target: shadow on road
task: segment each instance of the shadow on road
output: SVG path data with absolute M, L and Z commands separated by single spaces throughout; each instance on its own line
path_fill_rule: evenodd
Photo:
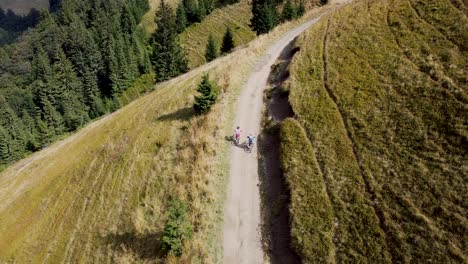
M 259 154 L 259 163 L 264 166 L 259 166 L 260 186 L 263 208 L 263 237 L 267 245 L 267 253 L 272 264 L 280 264 L 285 263 L 292 264 L 301 263 L 301 259 L 297 254 L 292 247 L 292 243 L 289 208 L 290 200 L 290 192 L 281 169 L 280 162 L 280 122 L 288 117 L 292 117 L 294 114 L 288 100 L 288 92 L 283 92 L 282 89 L 283 82 L 289 77 L 288 67 L 294 54 L 299 50 L 294 47 L 294 40 L 283 51 L 276 64 L 272 68 L 269 78 L 269 85 L 273 88 L 264 92 L 267 110 L 267 123 L 258 138 Z

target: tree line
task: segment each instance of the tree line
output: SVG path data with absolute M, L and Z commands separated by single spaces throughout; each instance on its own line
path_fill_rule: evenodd
M 0 164 L 8 164 L 48 145 L 61 135 L 75 130 L 95 118 L 120 108 L 119 97 L 142 74 L 154 72 L 156 81 L 164 81 L 188 71 L 188 67 L 184 52 L 178 41 L 178 34 L 191 24 L 199 22 L 215 8 L 232 2 L 215 2 L 215 0 L 183 0 L 175 12 L 164 0 L 157 11 L 155 21 L 157 28 L 156 32 L 150 36 L 138 25 L 144 15 L 149 9 L 148 0 L 128 0 L 124 1 L 104 0 L 50 0 L 50 9 L 55 12 L 44 10 L 38 13 L 39 21 L 34 29 L 23 34 L 15 43 L 0 47 Z
M 5 164 L 20 159 L 26 154 L 37 150 L 49 144 L 56 138 L 64 133 L 73 131 L 90 120 L 119 107 L 118 97 L 138 76 L 151 70 L 150 51 L 147 46 L 147 37 L 145 32 L 137 26 L 142 17 L 149 9 L 148 0 L 130 0 L 124 1 L 102 0 L 64 0 L 52 1 L 61 12 L 54 13 L 44 10 L 39 13 L 40 20 L 35 29 L 26 33 L 15 43 L 0 48 L 0 164 Z
M 273 29 L 280 23 L 296 19 L 304 15 L 305 11 L 305 7 L 304 0 L 300 0 L 297 2 L 292 2 L 291 0 L 287 0 L 284 3 L 283 0 L 252 0 L 252 10 L 251 27 L 258 35 L 268 33 Z M 320 0 L 320 4 L 325 4 L 329 1 L 325 0 Z M 278 12 L 279 5 L 283 4 L 281 12 L 282 13 Z
M 0 166 L 17 160 L 48 145 L 61 135 L 75 130 L 95 118 L 120 108 L 119 97 L 142 74 L 154 72 L 156 81 L 164 81 L 189 71 L 185 54 L 178 41 L 178 34 L 191 24 L 199 22 L 216 7 L 236 2 L 238 0 L 183 0 L 175 11 L 162 0 L 156 15 L 157 30 L 150 36 L 138 25 L 144 15 L 149 9 L 148 0 L 128 0 L 124 1 L 104 0 L 50 0 L 50 9 L 56 12 L 44 10 L 39 13 L 39 22 L 35 28 L 23 34 L 15 43 L 0 47 Z M 252 28 L 259 34 L 269 32 L 279 21 L 294 19 L 304 13 L 303 3 L 295 4 L 288 1 L 284 4 L 282 13 L 278 15 L 277 8 L 281 0 L 253 0 L 253 8 Z M 207 62 L 222 54 L 230 52 L 235 46 L 232 30 L 227 27 L 219 50 L 212 36 L 209 38 L 206 53 Z M 213 102 L 212 93 L 208 93 L 198 99 L 199 109 L 208 109 Z

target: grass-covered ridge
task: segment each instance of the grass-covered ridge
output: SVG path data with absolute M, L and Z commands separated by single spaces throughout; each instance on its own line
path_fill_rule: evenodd
M 215 10 L 200 23 L 193 24 L 184 31 L 180 37 L 180 41 L 187 54 L 190 68 L 194 68 L 205 63 L 205 51 L 208 40 L 210 34 L 212 34 L 217 44 L 218 48 L 221 46 L 223 34 L 225 33 L 226 27 L 230 27 L 233 33 L 236 46 L 240 46 L 245 44 L 254 39 L 256 35 L 249 27 L 250 20 L 252 15 L 250 2 L 243 0 L 239 3 L 226 6 Z
M 468 229 L 466 193 L 468 125 L 466 120 L 468 111 L 467 80 L 468 56 L 466 47 L 468 21 L 465 12 L 466 8 L 461 1 L 435 0 L 424 1 L 414 0 L 372 1 L 359 1 L 334 15 L 299 38 L 300 51 L 293 60 L 289 82 L 291 103 L 297 120 L 306 132 L 321 170 L 301 175 L 315 179 L 323 178 L 334 216 L 333 243 L 327 250 L 333 256 L 329 262 L 412 263 L 467 263 L 467 235 Z M 292 199 L 293 235 L 300 238 L 295 232 L 312 224 L 303 211 L 314 210 L 304 202 L 312 196 L 299 200 Z M 297 246 L 304 258 L 311 261 L 321 259 L 323 255 L 315 255 L 316 250 L 322 252 L 324 245 L 303 240 Z M 286 151 L 284 160 L 302 160 L 302 152 L 291 155 Z M 291 182 L 291 193 L 297 191 L 297 182 Z M 330 229 L 326 225 L 321 232 L 328 233 Z M 283 134 L 283 138 L 288 139 L 293 135 Z
M 115 113 L 90 124 L 71 136 L 6 168 L 0 176 L 0 262 L 35 263 L 149 263 L 174 263 L 178 261 L 191 261 L 195 263 L 218 263 L 222 261 L 222 224 L 225 183 L 228 170 L 227 154 L 230 146 L 224 139 L 232 131 L 233 110 L 236 97 L 260 56 L 272 42 L 300 21 L 279 25 L 272 33 L 253 41 L 246 47 L 178 78 L 159 85 L 153 92 L 132 102 Z M 185 243 L 182 256 L 177 260 L 172 256 L 166 258 L 162 250 L 161 239 L 172 198 L 176 198 L 188 206 L 187 214 L 194 231 L 191 239 Z M 195 88 L 206 71 L 221 89 L 218 102 L 207 116 L 194 116 L 192 108 Z M 145 76 L 121 98 L 125 105 L 145 89 L 145 83 L 151 80 L 151 76 Z

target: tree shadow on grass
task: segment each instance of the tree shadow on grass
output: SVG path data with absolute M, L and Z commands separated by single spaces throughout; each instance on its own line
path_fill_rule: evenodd
M 174 112 L 157 117 L 156 121 L 176 121 L 174 120 L 186 121 L 190 120 L 195 114 L 195 112 L 192 107 L 185 107 Z
M 135 255 L 142 259 L 155 259 L 164 257 L 165 252 L 162 249 L 160 239 L 163 233 L 145 234 L 137 234 L 134 232 L 127 232 L 120 234 L 110 234 L 104 237 L 104 242 L 110 245 L 114 251 L 118 251 L 122 252 L 129 251 L 133 252 Z

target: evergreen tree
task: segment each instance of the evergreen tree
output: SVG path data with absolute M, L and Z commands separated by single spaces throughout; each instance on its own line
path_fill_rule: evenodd
M 253 0 L 252 5 L 252 10 L 253 16 L 251 20 L 251 27 L 258 35 L 267 33 L 273 29 L 277 25 L 278 21 L 278 16 L 276 8 L 273 4 L 268 2 L 264 0 Z
M 37 140 L 37 132 L 36 125 L 35 121 L 27 111 L 23 110 L 22 113 L 21 118 L 25 131 L 25 136 L 27 140 L 26 145 L 26 150 L 29 151 L 35 151 L 39 149 L 39 144 Z
M 205 1 L 203 0 L 199 0 L 198 3 L 196 11 L 196 21 L 194 22 L 201 22 L 205 18 L 208 13 L 207 7 Z
M 123 32 L 129 35 L 133 32 L 137 25 L 135 18 L 135 15 L 127 4 L 123 7 L 123 11 L 121 17 L 121 27 Z
M 287 0 L 283 8 L 281 16 L 282 21 L 288 21 L 296 18 L 297 16 L 297 12 L 295 6 L 294 7 L 290 0 Z
M 298 8 L 297 9 L 297 17 L 301 17 L 305 14 L 305 10 L 304 1 L 301 0 Z
M 31 75 L 33 80 L 40 80 L 45 82 L 48 77 L 52 75 L 52 71 L 49 59 L 46 53 L 42 47 L 39 47 L 35 53 L 31 64 L 32 69 L 31 70 Z
M 200 22 L 198 19 L 198 6 L 196 0 L 183 0 L 182 2 L 184 6 L 184 10 L 185 9 L 188 22 L 188 24 L 187 26 L 196 22 Z
M 235 46 L 235 45 L 232 32 L 231 31 L 230 27 L 227 27 L 223 37 L 221 49 L 221 53 L 226 54 L 224 53 L 229 53 Z
M 63 118 L 61 115 L 48 100 L 43 101 L 44 108 L 42 113 L 42 117 L 45 122 L 46 122 L 47 126 L 53 129 L 55 135 L 58 135 L 64 132 L 64 123 Z
M 59 11 L 61 6 L 61 0 L 49 0 L 49 10 L 54 13 Z
M 26 147 L 26 140 L 24 132 L 25 130 L 22 124 L 15 112 L 13 111 L 4 97 L 0 95 L 0 126 L 3 127 L 5 133 L 9 135 L 7 136 L 8 154 L 8 161 L 18 159 L 24 156 Z
M 73 69 L 71 62 L 66 57 L 62 50 L 58 55 L 54 67 L 60 88 L 63 93 L 60 102 L 59 112 L 63 114 L 66 131 L 73 131 L 85 122 L 89 121 L 88 108 L 85 104 L 83 96 L 82 84 Z
M 208 112 L 211 108 L 211 107 L 216 101 L 218 94 L 218 89 L 216 85 L 211 81 L 210 82 L 209 77 L 208 75 L 204 75 L 201 82 L 198 86 L 197 91 L 200 95 L 195 97 L 194 108 L 194 109 L 197 114 L 203 114 Z
M 206 48 L 205 54 L 205 58 L 207 62 L 209 62 L 217 58 L 218 56 L 218 49 L 213 36 L 214 35 L 210 34 Z
M 153 48 L 152 62 L 154 66 L 157 81 L 164 81 L 188 71 L 187 61 L 184 53 L 178 42 L 175 24 L 175 17 L 173 13 L 172 8 L 163 1 L 161 1 L 160 7 L 156 14 L 157 29 L 153 36 L 152 42 Z
M 37 125 L 37 134 L 40 147 L 44 147 L 51 143 L 55 135 L 54 129 L 49 127 L 48 126 L 46 123 L 39 118 L 38 117 L 36 121 Z
M 11 157 L 9 148 L 10 140 L 10 136 L 5 129 L 1 126 L 0 127 L 0 165 L 4 165 L 9 163 L 11 161 Z
M 186 28 L 188 25 L 187 14 L 183 3 L 180 3 L 177 8 L 176 13 L 176 30 L 178 34 L 182 33 Z

